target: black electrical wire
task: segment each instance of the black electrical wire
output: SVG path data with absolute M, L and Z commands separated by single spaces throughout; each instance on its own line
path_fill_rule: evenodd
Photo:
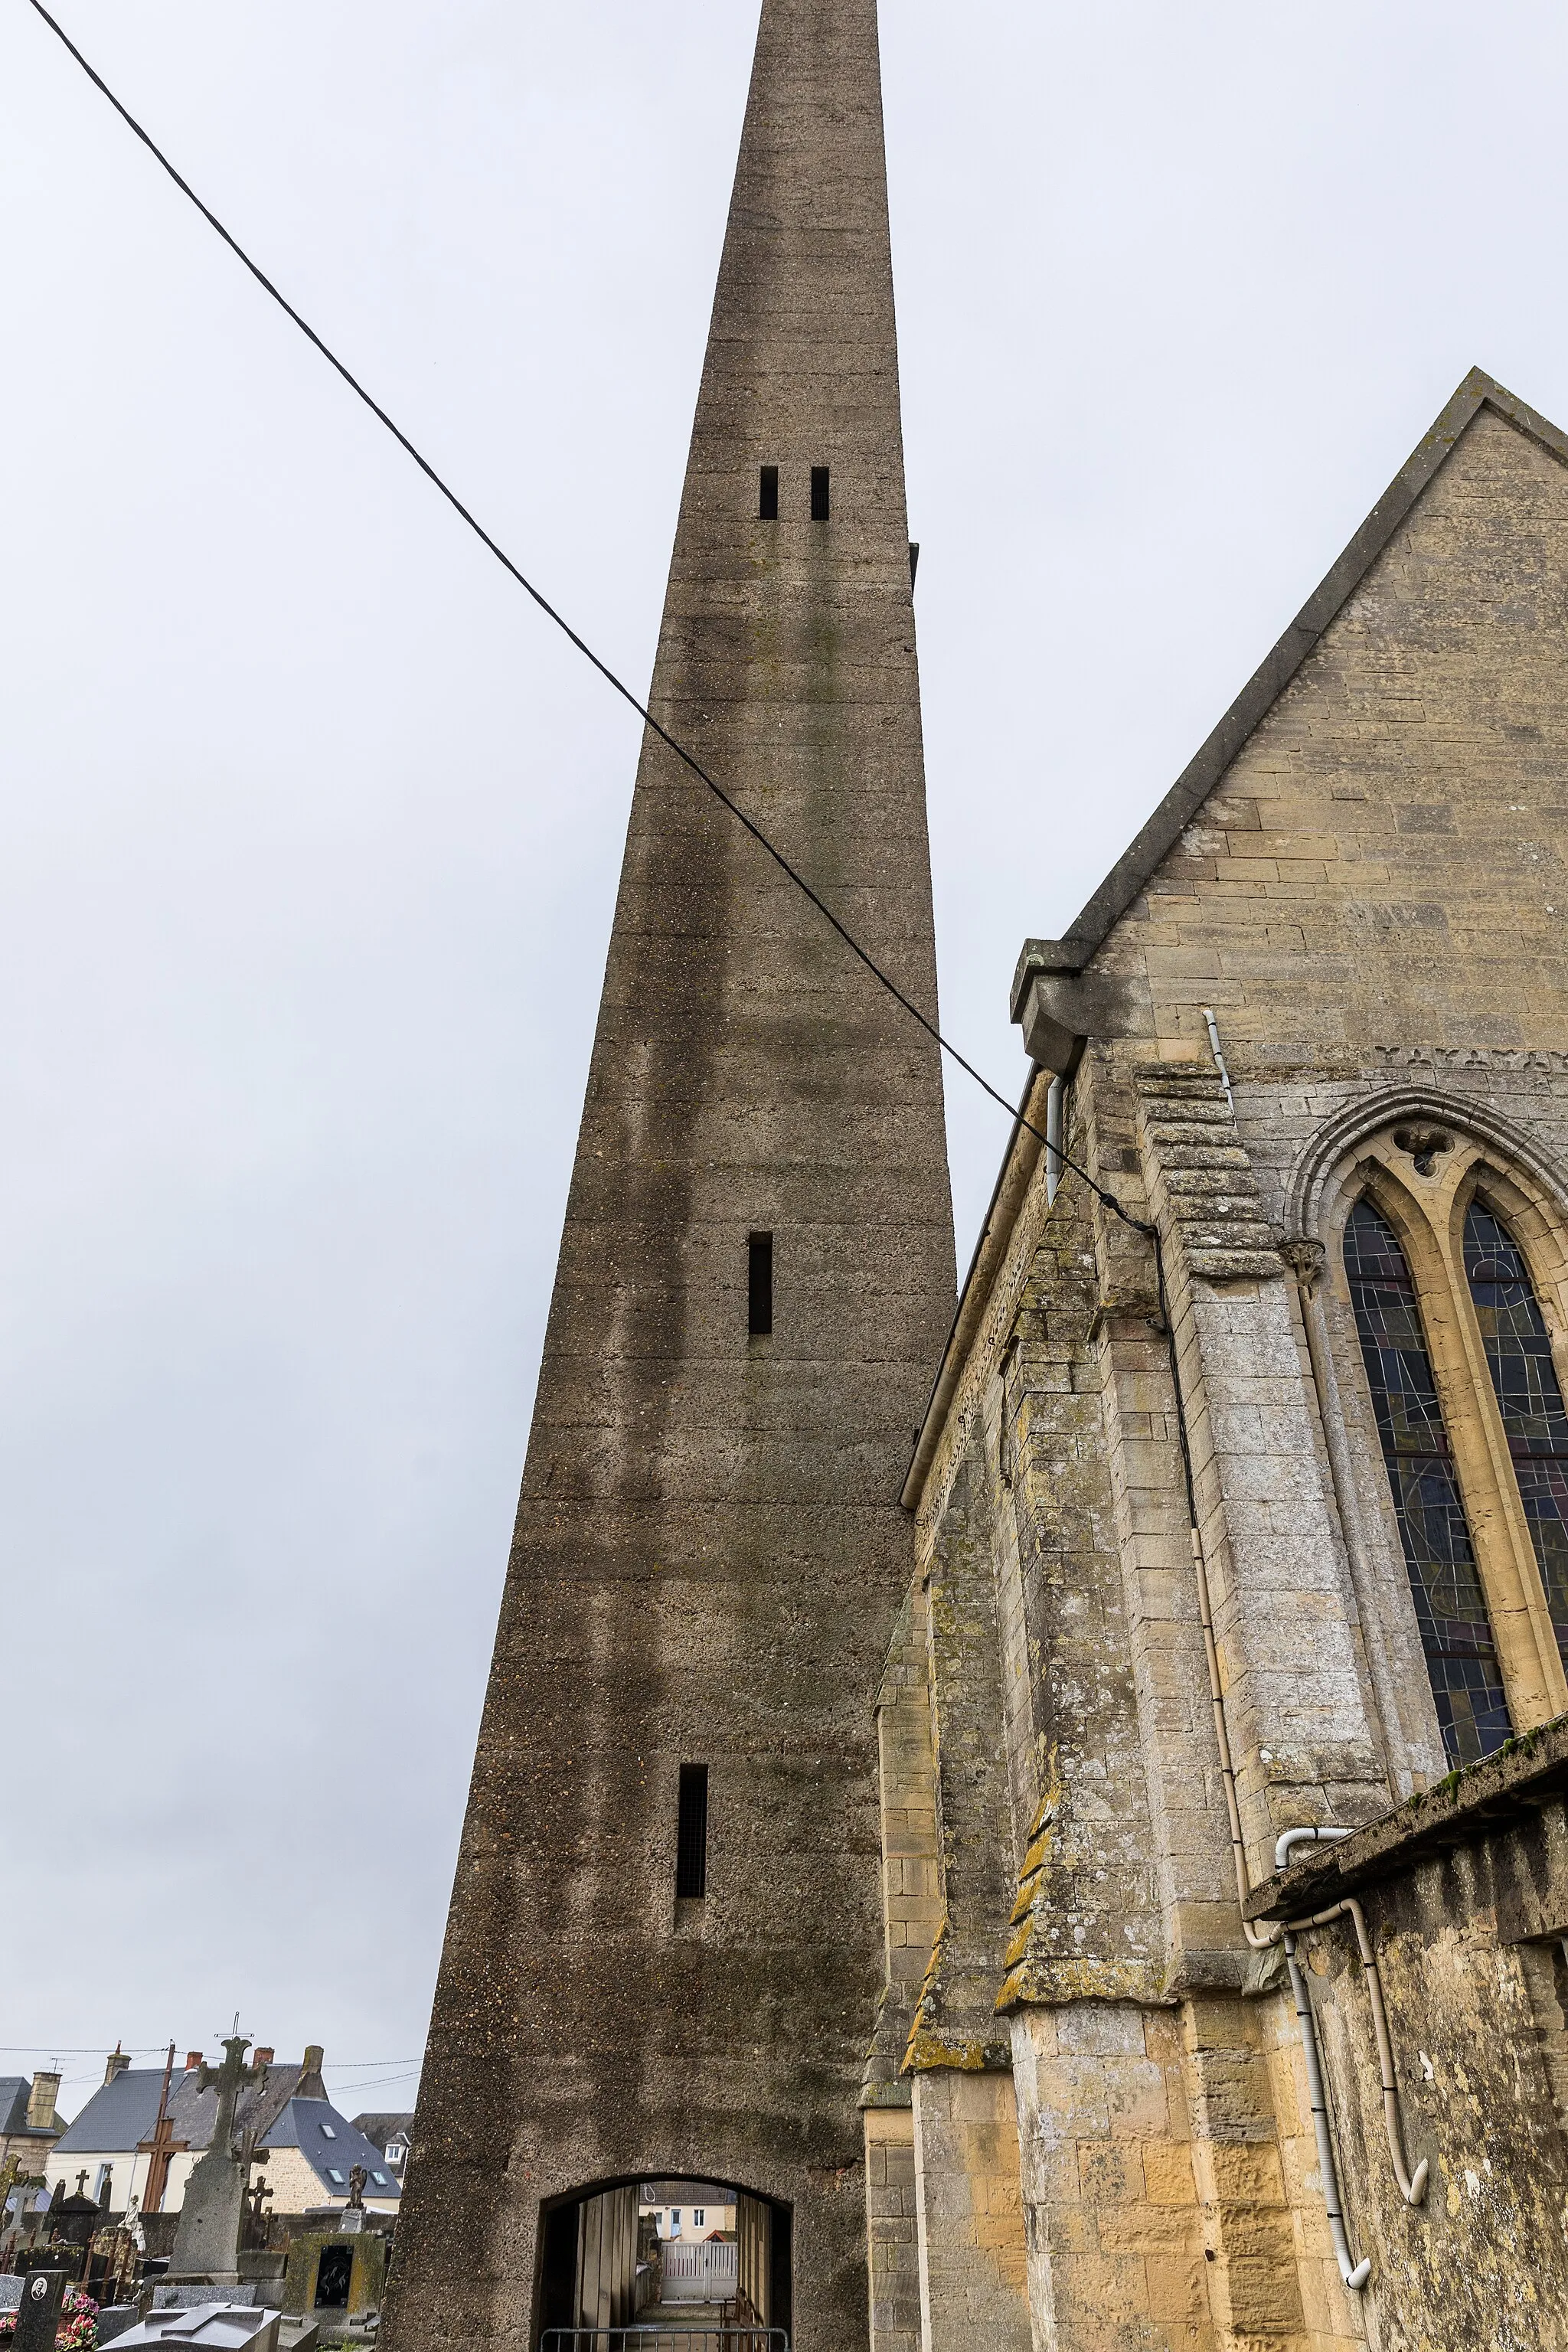
M 1110 1192 L 1053 1143 L 975 1067 L 885 971 L 784 854 L 685 746 L 670 733 L 516 564 L 408 436 L 242 247 L 101 77 L 41 0 L 28 0 L 34 9 L 168 176 L 268 295 L 395 440 L 491 554 L 607 683 L 735 818 L 813 905 L 882 987 L 993 1101 L 1056 1156 L 1058 1166 L 1079 1176 L 1107 1209 L 1154 1244 L 1163 1321 L 1170 1328 L 1159 1236 L 1154 1227 L 1131 1215 Z M 1178 1417 L 1189 1496 L 1193 1486 L 1178 1385 Z
M 1156 1277 L 1159 1321 L 1168 1355 L 1179 1451 L 1189 1522 L 1201 1559 L 1201 1535 L 1191 1448 L 1174 1328 L 1170 1314 L 1162 1238 L 1156 1225 L 1136 1217 L 1047 1136 L 980 1073 L 892 980 L 786 857 L 688 749 L 668 730 L 510 559 L 416 446 L 232 236 L 82 54 L 40 0 L 28 2 L 151 154 L 253 277 L 395 440 L 515 582 L 655 734 L 736 819 L 801 891 L 881 986 L 1016 1124 L 1056 1155 L 1057 1167 L 1077 1175 L 1106 1209 L 1151 1244 Z
M 685 746 L 670 733 L 510 557 L 408 436 L 242 247 L 100 75 L 40 0 L 28 2 L 130 129 L 245 268 L 396 441 L 492 555 L 608 684 L 739 822 L 814 906 L 888 992 L 910 1014 L 949 1056 L 1011 1116 L 1014 1108 L 889 977 L 784 854 Z

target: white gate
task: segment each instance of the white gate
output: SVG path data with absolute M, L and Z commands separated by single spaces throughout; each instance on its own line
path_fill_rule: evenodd
M 734 2242 L 668 2240 L 661 2244 L 664 2302 L 715 2303 L 735 2296 L 738 2279 L 738 2246 Z

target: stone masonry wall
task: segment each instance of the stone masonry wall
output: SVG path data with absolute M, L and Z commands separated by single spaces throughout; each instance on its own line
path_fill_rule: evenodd
M 996 1999 L 1009 2026 L 1036 2352 L 1483 2351 L 1568 2341 L 1568 1831 L 1544 1799 L 1528 1858 L 1503 1885 L 1485 1813 L 1409 1864 L 1394 1853 L 1363 1895 L 1383 1975 L 1411 2159 L 1430 2165 L 1426 2202 L 1411 2209 L 1394 2180 L 1365 1978 L 1345 1920 L 1301 1933 L 1352 2247 L 1373 2265 L 1365 2293 L 1347 2292 L 1331 2243 L 1299 2028 L 1276 1948 L 1249 1953 L 1242 1930 L 1184 1488 L 1173 1366 L 1146 1220 L 1158 1225 L 1250 1884 L 1268 1880 L 1281 1827 L 1377 1821 L 1441 1781 L 1446 1764 L 1338 1249 L 1343 1214 L 1402 1116 L 1436 1121 L 1516 1214 L 1563 1372 L 1568 1336 L 1568 471 L 1557 444 L 1483 406 L 1231 765 L 1091 956 L 1083 1000 L 1111 1008 L 1068 1087 L 1068 1149 L 1127 1217 L 1069 1172 L 1050 1205 L 1038 1172 L 1013 1192 L 936 1439 L 921 1454 L 921 1560 L 937 1560 L 960 1528 L 985 1528 L 996 1584 L 996 1729 L 1005 1758 L 1019 1883 Z M 971 2167 L 932 2130 L 921 2154 L 917 2087 L 917 2194 L 922 2216 L 967 2192 Z M 1464 1415 L 1465 1349 L 1443 1339 L 1444 1411 Z M 1499 1513 L 1530 1539 L 1493 1431 Z M 958 2343 L 927 2298 L 921 2352 Z M 1214 1062 L 1204 1009 L 1214 1013 L 1231 1084 Z
M 871 2352 L 920 2352 L 922 2337 L 913 2114 L 910 2107 L 877 2106 L 864 2112 Z
M 987 2352 L 1029 2352 L 1031 2331 L 1026 2288 L 1026 2256 L 1016 2114 L 1011 2072 L 929 2068 L 915 2076 L 913 2109 L 922 2346 L 932 2348 L 984 2344 Z

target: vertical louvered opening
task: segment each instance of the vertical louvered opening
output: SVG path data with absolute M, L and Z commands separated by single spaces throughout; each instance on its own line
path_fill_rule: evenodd
M 704 1764 L 683 1764 L 679 1769 L 676 1896 L 685 1899 L 704 1897 L 706 1890 L 708 1802 L 708 1767 Z
M 751 1336 L 766 1336 L 773 1330 L 773 1238 L 771 1233 L 752 1232 L 748 1238 L 748 1329 Z

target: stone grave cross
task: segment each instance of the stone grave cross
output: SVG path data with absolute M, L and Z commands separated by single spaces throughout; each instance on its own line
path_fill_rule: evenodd
M 237 2263 L 253 2138 L 249 2132 L 237 2144 L 236 2112 L 240 2092 L 265 2070 L 244 2063 L 250 2037 L 237 2032 L 224 2040 L 225 2060 L 216 2071 L 203 2063 L 197 2080 L 198 2090 L 216 2089 L 217 2104 L 209 2151 L 192 2170 L 182 2204 L 170 2278 L 226 2283 L 237 2278 Z
M 245 2063 L 244 2054 L 251 2038 L 237 2033 L 223 2042 L 225 2055 L 222 2064 L 215 2071 L 203 2063 L 198 2078 L 197 2089 L 217 2088 L 217 2111 L 210 2145 L 213 2152 L 235 2158 L 242 2152 L 235 2141 L 235 2116 L 240 2091 L 257 2079 L 263 2069 Z

